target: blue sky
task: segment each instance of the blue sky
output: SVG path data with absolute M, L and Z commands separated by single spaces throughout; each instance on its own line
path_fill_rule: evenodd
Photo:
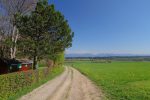
M 75 35 L 73 43 L 73 47 L 67 50 L 66 52 L 69 53 L 94 53 L 92 54 L 102 53 L 129 54 L 150 54 L 150 4 L 150 0 L 50 0 L 50 3 L 54 3 L 56 7 L 56 9 L 60 11 L 64 14 L 70 25 L 72 29 L 75 33 Z

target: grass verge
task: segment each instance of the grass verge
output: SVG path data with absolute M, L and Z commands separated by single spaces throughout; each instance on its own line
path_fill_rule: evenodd
M 64 67 L 55 67 L 55 69 L 54 67 L 48 77 L 40 81 L 39 82 L 25 88 L 19 91 L 13 96 L 8 99 L 9 100 L 16 100 L 22 96 L 32 91 L 36 88 L 37 88 L 45 83 L 59 75 L 64 71 Z

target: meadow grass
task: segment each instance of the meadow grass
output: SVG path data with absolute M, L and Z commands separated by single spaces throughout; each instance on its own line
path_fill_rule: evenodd
M 109 100 L 150 100 L 150 62 L 120 62 L 104 63 L 100 63 L 82 62 L 76 62 L 72 65 L 76 68 L 91 79 L 93 81 L 101 88 L 106 96 Z

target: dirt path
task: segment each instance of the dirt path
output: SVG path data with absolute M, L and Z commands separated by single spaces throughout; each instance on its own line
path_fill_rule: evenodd
M 64 73 L 56 78 L 50 81 L 38 88 L 34 90 L 30 93 L 22 97 L 20 100 L 102 100 L 102 94 L 98 88 L 96 88 L 96 86 L 92 84 L 92 82 L 78 71 L 75 69 L 70 67 L 66 67 Z

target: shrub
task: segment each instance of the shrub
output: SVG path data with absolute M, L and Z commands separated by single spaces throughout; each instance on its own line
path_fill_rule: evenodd
M 10 97 L 16 94 L 16 92 L 21 91 L 25 88 L 41 81 L 46 78 L 47 78 L 50 73 L 50 69 L 48 68 L 42 68 L 44 69 L 36 70 L 31 70 L 24 72 L 19 72 L 13 73 L 2 75 L 0 75 L 0 99 L 1 100 L 1 99 L 6 100 Z

